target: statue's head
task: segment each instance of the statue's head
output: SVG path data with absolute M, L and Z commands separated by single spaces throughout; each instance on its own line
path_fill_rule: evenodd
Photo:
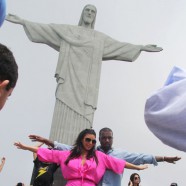
M 89 4 L 85 6 L 82 12 L 80 20 L 78 25 L 81 26 L 88 27 L 94 29 L 95 22 L 96 18 L 97 10 L 95 6 L 93 5 L 92 5 Z

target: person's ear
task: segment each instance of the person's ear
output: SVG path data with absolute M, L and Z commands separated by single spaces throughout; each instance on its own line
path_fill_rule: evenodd
M 3 80 L 5 81 L 0 81 L 0 98 L 1 96 L 9 83 L 9 80 Z
M 5 89 L 9 83 L 9 80 L 3 80 L 5 81 L 1 81 L 0 84 L 0 89 Z

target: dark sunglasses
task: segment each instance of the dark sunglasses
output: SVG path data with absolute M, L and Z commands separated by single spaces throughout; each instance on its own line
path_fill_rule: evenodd
M 94 138 L 93 140 L 89 138 L 85 138 L 85 141 L 90 143 L 91 142 L 93 143 L 91 144 L 96 144 L 96 140 Z
M 134 180 L 140 179 L 140 177 L 134 177 Z

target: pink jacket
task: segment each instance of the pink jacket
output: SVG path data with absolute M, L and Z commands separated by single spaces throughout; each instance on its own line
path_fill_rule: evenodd
M 116 173 L 119 174 L 123 173 L 123 170 L 125 166 L 126 162 L 126 161 L 111 157 L 99 151 L 95 151 L 98 159 L 98 166 L 96 163 L 94 159 L 93 158 L 89 159 L 87 159 L 84 165 L 81 164 L 82 159 L 81 155 L 79 158 L 73 159 L 69 161 L 68 165 L 63 164 L 71 152 L 69 151 L 68 151 L 49 150 L 45 148 L 39 148 L 37 152 L 37 157 L 38 155 L 39 160 L 47 162 L 53 162 L 59 164 L 60 164 L 61 170 L 63 175 L 66 180 L 68 180 L 67 185 L 68 186 L 95 186 L 100 180 L 104 174 L 106 169 L 110 169 Z

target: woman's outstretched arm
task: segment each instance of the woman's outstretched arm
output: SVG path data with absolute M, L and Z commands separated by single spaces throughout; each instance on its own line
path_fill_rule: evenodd
M 39 148 L 40 147 L 32 146 L 28 146 L 23 144 L 19 142 L 15 142 L 14 145 L 15 146 L 19 149 L 26 150 L 28 150 L 32 152 L 37 153 L 37 151 Z

